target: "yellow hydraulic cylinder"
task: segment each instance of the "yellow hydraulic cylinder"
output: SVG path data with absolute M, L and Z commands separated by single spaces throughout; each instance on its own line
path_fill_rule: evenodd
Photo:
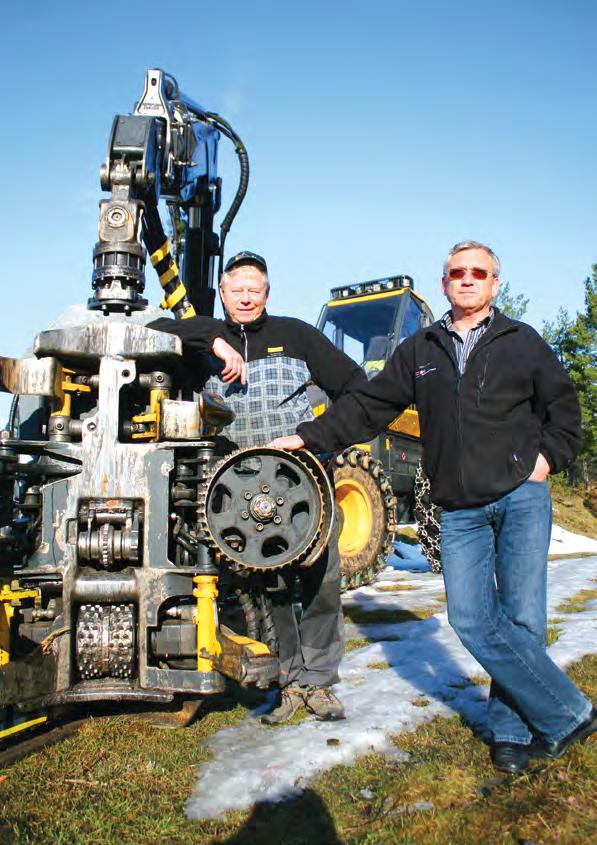
M 217 614 L 216 599 L 218 594 L 217 587 L 218 575 L 199 575 L 193 578 L 196 587 L 193 593 L 197 600 L 196 614 L 194 620 L 197 630 L 197 670 L 201 672 L 210 672 L 214 670 L 214 660 L 221 654 L 221 647 L 217 637 Z
M 37 598 L 39 594 L 38 590 L 30 590 L 12 589 L 9 583 L 3 583 L 0 592 L 0 666 L 4 666 L 10 662 L 10 636 L 11 620 L 15 612 L 15 608 L 12 604 L 13 600 L 18 600 L 26 598 Z

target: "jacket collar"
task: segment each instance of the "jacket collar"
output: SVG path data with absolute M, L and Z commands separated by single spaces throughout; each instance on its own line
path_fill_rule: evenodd
M 508 331 L 518 330 L 518 321 L 513 320 L 501 312 L 495 305 L 493 318 L 487 328 L 484 338 L 489 338 Z M 435 338 L 441 341 L 446 339 L 448 336 L 442 323 L 443 317 L 429 326 L 426 330 L 426 336 Z
M 242 328 L 246 332 L 257 332 L 264 326 L 267 321 L 268 317 L 267 311 L 266 310 L 255 320 L 246 324 L 240 324 L 231 320 L 227 313 L 225 316 L 225 322 L 228 328 L 234 333 L 240 336 Z

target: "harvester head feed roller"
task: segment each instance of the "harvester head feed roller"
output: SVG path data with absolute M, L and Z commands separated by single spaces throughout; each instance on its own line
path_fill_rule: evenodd
M 258 571 L 274 570 L 295 563 L 308 567 L 317 560 L 327 545 L 331 531 L 334 513 L 334 499 L 330 482 L 321 463 L 308 451 L 293 453 L 266 447 L 256 447 L 233 452 L 215 466 L 199 496 L 199 521 L 210 546 L 220 552 L 223 559 L 242 568 Z

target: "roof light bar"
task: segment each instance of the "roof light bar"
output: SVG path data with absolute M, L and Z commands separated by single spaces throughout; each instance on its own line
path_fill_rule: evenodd
M 389 290 L 409 288 L 414 290 L 414 283 L 412 278 L 406 274 L 397 276 L 384 278 L 332 288 L 331 291 L 331 298 L 335 300 L 356 297 Z

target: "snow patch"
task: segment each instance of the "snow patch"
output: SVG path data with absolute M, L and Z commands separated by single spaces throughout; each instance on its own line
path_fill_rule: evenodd
M 279 800 L 300 792 L 317 775 L 335 765 L 352 763 L 358 756 L 373 750 L 402 758 L 391 737 L 405 731 L 413 731 L 436 716 L 462 715 L 470 724 L 484 725 L 487 687 L 471 684 L 470 677 L 484 674 L 482 668 L 462 646 L 448 624 L 443 597 L 443 578 L 428 571 L 404 572 L 388 566 L 376 584 L 348 593 L 344 604 L 370 610 L 404 610 L 429 607 L 435 612 L 429 619 L 393 624 L 348 624 L 347 636 L 365 636 L 378 640 L 345 656 L 341 668 L 341 682 L 334 688 L 346 707 L 346 721 L 325 724 L 310 718 L 295 726 L 272 728 L 261 725 L 258 718 L 275 700 L 272 692 L 268 705 L 256 709 L 239 725 L 219 731 L 207 741 L 214 758 L 201 766 L 194 792 L 186 807 L 186 814 L 193 819 L 219 816 L 230 810 L 251 807 L 255 802 Z M 590 602 L 584 612 L 559 615 L 560 638 L 549 650 L 553 659 L 563 667 L 589 653 L 597 652 L 597 603 Z M 550 561 L 548 568 L 548 605 L 550 617 L 559 603 L 586 588 L 596 588 L 597 557 Z M 554 528 L 559 554 L 590 551 L 592 541 Z M 394 592 L 378 591 L 376 585 L 410 586 L 415 589 Z M 369 665 L 386 662 L 390 668 L 373 670 Z

